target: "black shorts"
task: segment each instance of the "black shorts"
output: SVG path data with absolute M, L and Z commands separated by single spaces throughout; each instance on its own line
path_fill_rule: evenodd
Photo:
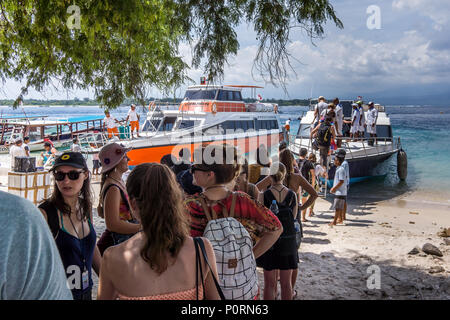
M 97 169 L 101 167 L 100 161 L 98 160 L 93 160 L 93 169 Z

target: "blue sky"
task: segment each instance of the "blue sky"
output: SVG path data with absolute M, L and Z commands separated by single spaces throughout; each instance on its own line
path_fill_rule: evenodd
M 291 30 L 290 53 L 303 63 L 292 62 L 297 75 L 291 74 L 287 88 L 288 96 L 283 90 L 264 83 L 256 74 L 252 77 L 252 65 L 257 49 L 257 44 L 252 27 L 241 25 L 237 31 L 240 43 L 240 49 L 238 55 L 230 60 L 225 72 L 224 84 L 254 84 L 266 86 L 260 93 L 265 98 L 277 98 L 286 99 L 315 97 L 322 95 L 326 97 L 354 98 L 359 95 L 367 99 L 389 104 L 399 103 L 410 104 L 436 104 L 447 105 L 450 97 L 450 0 L 414 0 L 358 1 L 340 0 L 331 2 L 344 25 L 344 29 L 339 29 L 329 22 L 325 29 L 325 39 L 314 41 L 316 46 L 299 30 Z M 30 90 L 28 97 L 45 99 L 82 97 L 94 97 L 93 92 L 56 90 L 48 87 L 43 94 Z M 365 11 L 372 5 L 379 6 L 381 28 L 370 30 L 367 26 L 367 20 L 372 16 Z M 19 90 L 17 83 L 9 80 L 0 92 L 0 98 L 13 98 Z M 190 70 L 189 75 L 197 82 L 202 74 L 201 70 Z M 181 52 L 190 63 L 190 46 L 186 45 L 181 48 Z M 156 90 L 151 92 L 153 96 L 162 97 Z

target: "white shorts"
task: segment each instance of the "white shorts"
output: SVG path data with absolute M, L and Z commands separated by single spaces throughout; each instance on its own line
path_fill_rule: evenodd
M 376 125 L 372 127 L 372 125 L 368 124 L 367 127 L 367 132 L 371 134 L 376 134 Z
M 353 126 L 352 126 L 350 130 L 350 133 L 354 133 L 359 132 L 359 126 L 355 126 L 357 125 Z

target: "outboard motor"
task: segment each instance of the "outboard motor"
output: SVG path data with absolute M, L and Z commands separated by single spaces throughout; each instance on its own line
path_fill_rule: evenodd
M 402 149 L 401 148 L 398 152 L 397 157 L 397 170 L 400 180 L 406 180 L 407 174 L 407 156 L 406 152 Z

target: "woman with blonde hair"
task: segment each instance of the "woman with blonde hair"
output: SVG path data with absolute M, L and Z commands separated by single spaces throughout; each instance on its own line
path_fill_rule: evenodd
M 208 268 L 203 258 L 202 262 L 203 278 L 197 285 L 196 279 L 199 275 L 196 264 L 196 252 L 193 238 L 189 237 L 189 223 L 184 212 L 182 192 L 172 171 L 165 165 L 154 163 L 144 163 L 133 169 L 127 180 L 127 188 L 133 212 L 140 221 L 143 230 L 125 242 L 107 249 L 103 257 L 99 285 L 98 299 L 145 300 L 176 300 L 215 299 L 219 298 L 218 292 L 214 284 L 213 276 L 217 277 L 215 258 L 211 245 L 207 239 L 202 238 L 212 272 Z

